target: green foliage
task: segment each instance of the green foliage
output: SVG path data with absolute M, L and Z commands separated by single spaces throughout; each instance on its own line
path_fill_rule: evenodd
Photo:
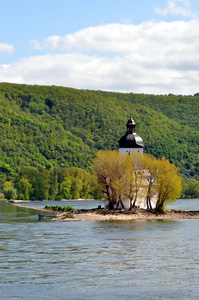
M 47 170 L 41 167 L 23 167 L 15 178 L 15 182 L 14 186 L 17 189 L 18 199 L 29 200 L 29 199 L 33 200 L 54 199 L 58 200 L 65 199 L 70 199 L 76 197 L 76 196 L 84 198 L 95 198 L 99 196 L 99 189 L 96 176 L 92 175 L 86 171 L 79 168 L 54 168 L 50 170 Z M 9 180 L 4 183 L 4 188 L 10 188 L 13 186 Z
M 30 199 L 30 195 L 33 194 L 34 188 L 33 190 L 32 185 L 33 184 L 29 183 L 28 179 L 22 177 L 19 181 L 19 183 L 15 185 L 17 187 L 18 199 L 23 200 L 28 200 Z
M 199 198 L 199 181 L 198 181 L 194 179 L 190 178 L 186 180 L 183 183 L 183 188 L 181 196 L 184 198 Z
M 80 192 L 82 189 L 82 180 L 79 178 L 73 178 L 72 191 L 73 199 L 77 199 L 80 198 Z
M 74 211 L 74 208 L 71 206 L 64 206 L 66 207 L 58 206 L 45 206 L 45 209 L 56 211 L 63 212 Z
M 7 200 L 16 199 L 17 199 L 17 194 L 16 189 L 15 189 L 10 181 L 6 181 L 5 183 L 4 181 L 3 188 L 3 192 L 4 196 Z
M 68 168 L 57 168 L 56 170 L 58 178 L 58 191 L 59 199 L 68 199 L 89 198 L 94 198 L 98 197 L 99 193 L 99 189 L 96 176 L 92 175 L 85 170 L 75 167 L 72 167 Z
M 42 167 L 46 169 L 75 167 L 91 171 L 91 161 L 95 156 L 98 150 L 110 150 L 117 149 L 119 139 L 125 132 L 125 125 L 130 112 L 137 123 L 137 132 L 144 140 L 144 151 L 158 158 L 165 157 L 171 162 L 178 166 L 180 171 L 185 177 L 199 180 L 199 155 L 198 151 L 199 137 L 199 125 L 198 121 L 199 109 L 199 97 L 196 93 L 195 96 L 149 95 L 129 93 L 130 94 L 96 91 L 89 91 L 53 86 L 36 86 L 4 83 L 0 83 L 0 154 L 1 158 L 0 169 L 0 185 L 6 180 L 11 180 L 16 177 L 22 167 Z M 54 199 L 60 184 L 53 178 L 52 188 L 45 197 Z M 76 192 L 75 198 L 83 194 L 82 189 L 86 188 L 81 178 L 75 177 L 73 184 L 83 188 Z M 31 197 L 36 197 L 39 193 L 35 189 Z M 52 178 L 47 184 L 52 184 Z
M 4 196 L 7 200 L 16 199 L 17 197 L 16 189 L 12 187 L 10 188 L 4 188 L 3 190 Z
M 48 199 L 49 191 L 49 171 L 36 168 L 37 167 L 25 167 L 23 168 L 22 168 L 20 173 L 21 177 L 27 179 L 27 184 L 30 183 L 30 186 L 28 187 L 30 195 L 30 199 L 35 200 L 35 199 L 39 200 Z M 21 184 L 21 182 L 18 183 Z M 33 186 L 33 190 L 32 188 Z
M 2 186 L 5 181 L 8 180 L 13 179 L 16 174 L 12 168 L 11 169 L 10 165 L 2 162 L 0 162 L 0 186 Z
M 12 183 L 10 181 L 6 181 L 3 186 L 3 189 L 10 189 L 12 187 Z
M 62 199 L 70 199 L 72 198 L 71 191 L 71 187 L 72 183 L 70 178 L 65 178 L 65 179 L 60 185 L 60 195 Z
M 49 176 L 49 199 L 51 200 L 55 199 L 56 196 L 58 192 L 58 177 L 56 169 L 53 168 L 48 172 Z
M 178 198 L 180 197 L 181 189 L 182 191 L 181 177 L 178 173 L 178 170 L 174 164 L 172 164 L 167 160 L 163 157 L 159 162 L 158 170 L 157 175 L 157 184 L 158 198 L 156 204 L 156 210 L 162 212 L 164 211 L 165 207 L 168 202 L 172 203 L 173 202 Z
M 74 215 L 70 214 L 65 214 L 65 216 L 63 217 L 68 218 L 74 218 Z

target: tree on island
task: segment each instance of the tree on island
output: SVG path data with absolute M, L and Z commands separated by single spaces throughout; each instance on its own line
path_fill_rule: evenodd
M 116 203 L 117 197 L 117 193 L 121 194 L 120 193 L 120 191 L 122 183 L 120 182 L 121 172 L 121 165 L 120 160 L 121 162 L 122 157 L 116 150 L 112 151 L 108 150 L 109 151 L 99 151 L 96 158 L 93 161 L 93 167 L 96 173 L 98 180 L 99 185 L 102 187 L 103 192 L 106 196 L 109 203 L 109 208 L 110 206 L 111 210 Z
M 152 198 L 156 195 L 157 191 L 156 185 L 158 176 L 158 164 L 159 162 L 155 157 L 144 154 L 141 158 L 144 164 L 144 169 L 148 171 L 146 172 L 145 173 L 145 178 L 148 184 L 147 188 L 146 201 L 147 205 L 147 209 L 152 209 L 152 205 L 151 202 Z
M 162 159 L 158 161 L 158 169 L 157 184 L 157 188 L 158 198 L 156 204 L 156 210 L 159 211 L 163 211 L 165 207 L 166 203 L 175 201 L 176 199 L 180 197 L 180 193 L 182 188 L 181 183 L 181 176 L 178 175 L 178 168 L 173 164 L 172 164 L 167 160 L 163 157 Z
M 181 177 L 178 173 L 178 168 L 173 164 L 164 158 L 160 159 L 155 158 L 146 154 L 142 155 L 138 153 L 131 152 L 130 154 L 123 155 L 115 150 L 113 151 L 107 150 L 109 151 L 99 151 L 96 157 L 93 161 L 93 168 L 97 176 L 99 185 L 102 187 L 103 191 L 106 196 L 109 203 L 109 208 L 112 209 L 115 204 L 124 207 L 122 200 L 129 199 L 129 209 L 135 207 L 138 202 L 139 197 L 146 197 L 147 208 L 152 209 L 151 201 L 156 194 L 157 199 L 155 210 L 158 211 L 162 211 L 165 209 L 165 205 L 169 202 L 175 201 L 180 196 L 181 188 Z

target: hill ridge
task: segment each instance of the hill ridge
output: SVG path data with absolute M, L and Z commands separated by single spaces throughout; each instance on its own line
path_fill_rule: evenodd
M 158 157 L 164 156 L 179 167 L 181 173 L 188 177 L 199 179 L 199 156 L 198 152 L 199 136 L 199 125 L 198 121 L 199 111 L 199 96 L 152 95 L 85 90 L 54 86 L 44 86 L 6 83 L 0 83 L 0 146 L 1 164 L 8 164 L 12 169 L 17 170 L 24 165 L 41 166 L 47 168 L 54 166 L 74 166 L 90 170 L 91 160 L 99 149 L 117 149 L 119 139 L 126 132 L 125 125 L 128 117 L 131 112 L 137 125 L 137 133 L 144 139 L 144 151 Z

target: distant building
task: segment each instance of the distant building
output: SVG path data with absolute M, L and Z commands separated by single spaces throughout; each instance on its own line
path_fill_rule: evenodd
M 143 150 L 144 146 L 142 138 L 136 134 L 136 125 L 133 119 L 132 120 L 132 116 L 130 116 L 129 120 L 128 120 L 126 125 L 127 131 L 125 135 L 119 140 L 119 153 L 122 154 L 130 153 L 132 151 L 137 152 L 141 152 L 139 153 L 143 154 Z
M 127 131 L 125 135 L 120 138 L 119 143 L 119 153 L 123 155 L 127 154 L 125 153 L 136 152 L 143 154 L 143 152 L 144 144 L 142 138 L 136 134 L 136 124 L 134 120 L 132 119 L 132 115 L 128 120 L 126 125 Z M 142 187 L 140 188 L 138 198 L 137 196 L 136 206 L 142 208 L 147 208 L 147 193 L 148 183 L 147 179 L 148 175 L 149 175 L 147 170 L 146 170 L 141 171 L 144 173 Z M 151 203 L 152 207 L 154 208 L 156 204 L 157 198 L 157 193 L 153 192 Z M 125 208 L 129 208 L 129 199 L 122 199 L 123 204 Z

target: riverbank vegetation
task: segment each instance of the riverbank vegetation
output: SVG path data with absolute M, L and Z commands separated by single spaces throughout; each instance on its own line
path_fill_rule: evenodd
M 182 185 L 183 187 L 181 195 L 182 198 L 199 198 L 199 181 L 192 178 L 185 178 L 183 181 L 183 185 Z
M 47 199 L 51 200 L 72 199 L 85 198 L 83 199 L 98 198 L 102 198 L 102 192 L 97 182 L 96 176 L 82 169 L 74 167 L 68 168 L 53 168 L 50 170 L 46 170 L 41 168 L 31 167 L 23 167 L 18 174 L 14 179 L 13 183 L 6 181 L 3 186 L 3 192 L 6 199 L 33 200 L 40 200 Z
M 181 175 L 183 176 L 184 192 L 183 196 L 193 195 L 198 197 L 198 189 L 192 186 L 197 185 L 199 178 L 199 155 L 198 151 L 199 137 L 199 125 L 198 121 L 199 109 L 199 96 L 149 95 L 130 93 L 120 93 L 82 90 L 53 86 L 43 86 L 0 83 L 0 189 L 6 181 L 12 182 L 12 187 L 27 198 L 32 199 L 36 197 L 43 198 L 68 197 L 73 194 L 75 183 L 71 181 L 71 187 L 67 190 L 65 182 L 57 188 L 55 184 L 51 190 L 47 185 L 57 177 L 52 174 L 60 169 L 67 169 L 73 167 L 82 169 L 91 174 L 91 162 L 99 150 L 117 150 L 119 138 L 124 134 L 127 117 L 131 112 L 137 124 L 137 131 L 144 141 L 144 151 L 160 160 L 163 156 L 178 167 Z M 45 188 L 38 188 L 37 180 L 30 179 L 31 175 L 27 176 L 26 172 L 37 174 Z M 47 175 L 48 180 L 44 180 Z
M 75 211 L 73 207 L 71 206 L 63 206 L 65 207 L 59 206 L 47 206 L 46 204 L 45 209 L 59 212 L 71 212 Z

